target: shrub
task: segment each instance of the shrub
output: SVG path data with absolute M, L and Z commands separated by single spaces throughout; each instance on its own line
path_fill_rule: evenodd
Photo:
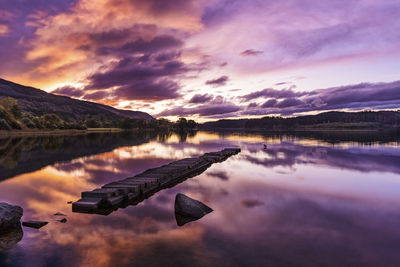
M 11 126 L 9 125 L 5 119 L 0 119 L 0 130 L 12 130 Z

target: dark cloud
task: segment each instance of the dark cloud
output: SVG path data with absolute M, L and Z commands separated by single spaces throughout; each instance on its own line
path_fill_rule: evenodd
M 304 104 L 305 103 L 300 100 L 295 98 L 287 98 L 279 102 L 275 105 L 278 108 L 285 108 L 290 107 L 299 106 Z
M 114 48 L 116 47 L 103 47 L 98 50 L 97 53 L 102 55 L 113 54 L 131 55 L 137 53 L 153 53 L 167 50 L 180 48 L 183 44 L 183 42 L 171 35 L 160 35 L 162 36 L 157 36 L 150 41 L 146 41 L 139 37 L 136 41 L 126 43 L 120 47 Z
M 285 85 L 292 84 L 289 82 L 278 82 L 280 83 L 276 83 L 275 86 Z
M 268 100 L 260 107 L 265 108 L 270 108 L 275 106 L 277 102 L 277 100 L 275 99 L 271 99 L 269 100 Z
M 242 96 L 241 97 L 243 100 L 248 101 L 259 98 L 274 98 L 278 99 L 295 97 L 299 97 L 304 95 L 311 94 L 310 92 L 295 92 L 291 89 L 286 89 L 280 90 L 278 89 L 268 88 L 263 90 L 255 92 Z
M 216 79 L 206 81 L 206 83 L 207 85 L 222 86 L 226 84 L 226 83 L 229 79 L 229 77 L 227 76 L 222 76 Z
M 254 102 L 253 102 L 249 104 L 248 107 L 249 108 L 254 108 L 258 106 L 258 104 Z
M 123 99 L 136 100 L 158 100 L 175 98 L 180 96 L 178 92 L 180 86 L 172 79 L 177 75 L 182 74 L 188 71 L 182 62 L 176 60 L 159 62 L 152 60 L 150 54 L 138 57 L 127 57 L 122 59 L 108 70 L 104 72 L 99 72 L 88 77 L 89 84 L 86 87 L 86 89 L 95 90 L 101 90 L 114 88 L 114 95 Z
M 80 89 L 78 89 L 74 87 L 68 86 L 63 86 L 65 87 L 58 88 L 52 91 L 51 93 L 72 97 L 78 98 L 82 96 L 83 96 L 84 92 Z
M 240 53 L 241 56 L 257 56 L 262 54 L 265 52 L 256 50 L 250 49 L 248 49 Z
M 260 107 L 263 109 L 247 110 L 242 112 L 241 115 L 261 115 L 274 114 L 291 115 L 295 113 L 314 111 L 325 111 L 343 109 L 357 110 L 374 109 L 395 109 L 400 107 L 400 81 L 396 81 L 389 83 L 363 83 L 355 85 L 351 85 L 324 89 L 320 89 L 309 92 L 294 92 L 291 90 L 283 90 L 267 89 L 247 95 L 241 97 L 242 99 L 251 100 L 255 98 L 264 97 L 271 98 Z
M 171 80 L 167 79 L 159 79 L 155 81 L 151 80 L 135 81 L 129 84 L 130 85 L 123 86 L 116 90 L 115 92 L 117 96 L 123 99 L 136 100 L 156 100 L 171 99 L 179 97 L 180 95 L 178 91 L 180 87 L 177 83 Z
M 168 53 L 162 53 L 156 56 L 155 59 L 155 60 L 159 62 L 163 62 L 173 60 L 179 57 L 180 55 L 180 53 L 178 52 L 172 52 Z
M 202 94 L 197 94 L 193 96 L 189 102 L 190 103 L 196 103 L 196 104 L 209 102 L 209 100 L 210 102 L 213 98 L 214 97 L 208 94 L 206 94 L 200 95 Z
M 242 201 L 241 199 L 241 204 L 246 207 L 249 208 L 251 208 L 265 204 L 263 202 L 256 199 L 243 199 Z
M 86 94 L 85 94 L 83 98 L 87 100 L 94 100 L 94 101 L 103 99 L 109 96 L 110 95 L 109 92 L 105 91 L 95 91 L 97 92 Z
M 186 116 L 191 115 L 210 116 L 230 113 L 239 111 L 241 107 L 234 105 L 236 104 L 229 103 L 225 103 L 223 104 L 218 104 L 202 105 L 197 107 L 191 108 L 186 108 L 180 107 L 168 110 L 166 110 L 157 115 L 158 117 L 161 116 Z

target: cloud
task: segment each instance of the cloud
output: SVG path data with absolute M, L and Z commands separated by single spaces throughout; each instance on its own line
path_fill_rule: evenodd
M 277 104 L 277 100 L 275 99 L 270 99 L 268 100 L 260 107 L 265 108 L 269 108 L 273 107 Z
M 254 102 L 250 103 L 249 103 L 247 107 L 250 108 L 254 108 L 258 106 L 258 104 Z
M 208 117 L 209 116 L 225 114 L 239 111 L 240 107 L 232 103 L 224 103 L 222 104 L 218 104 L 202 105 L 197 107 L 191 108 L 178 107 L 172 109 L 166 110 L 157 115 L 157 117 L 164 116 L 191 116 L 196 115 Z
M 266 97 L 271 98 L 262 105 L 260 109 L 246 110 L 240 113 L 243 115 L 261 115 L 274 114 L 291 115 L 295 113 L 314 111 L 325 111 L 345 109 L 354 110 L 377 109 L 395 109 L 400 107 L 400 81 L 386 83 L 364 83 L 316 90 L 308 92 L 294 92 L 290 90 L 283 90 L 279 94 L 279 90 L 267 89 L 247 95 L 242 98 L 251 100 L 260 97 Z
M 115 91 L 116 97 L 123 99 L 132 100 L 151 100 L 155 101 L 167 99 L 173 99 L 179 97 L 180 95 L 178 92 L 179 88 L 180 88 L 178 84 L 168 79 L 159 79 L 154 81 L 152 80 L 134 81 L 127 85 L 121 87 Z
M 280 90 L 278 89 L 269 88 L 259 91 L 255 92 L 239 97 L 245 101 L 248 101 L 259 98 L 273 98 L 280 99 L 285 98 L 298 97 L 306 95 L 311 94 L 310 92 L 296 92 L 291 89 L 284 89 Z
M 227 76 L 222 76 L 216 79 L 211 80 L 207 80 L 205 84 L 210 85 L 218 86 L 222 86 L 226 84 L 226 83 L 229 79 L 229 77 Z
M 0 36 L 5 35 L 7 35 L 8 34 L 10 30 L 8 26 L 9 25 L 1 24 L 0 25 Z
M 106 91 L 95 91 L 97 92 L 89 93 L 84 95 L 83 98 L 87 100 L 94 100 L 92 101 L 100 100 L 106 98 L 110 96 L 108 92 Z
M 253 208 L 257 206 L 260 206 L 264 204 L 262 201 L 255 199 L 242 199 L 241 202 L 241 204 L 247 208 Z
M 183 42 L 173 36 L 169 35 L 160 35 L 162 36 L 157 36 L 150 40 L 151 41 L 146 41 L 140 38 L 132 42 L 125 43 L 123 46 L 115 48 L 103 47 L 98 50 L 98 54 L 106 55 L 109 54 L 113 54 L 118 53 L 130 55 L 138 53 L 154 53 L 160 51 L 176 48 L 180 48 L 183 44 Z
M 20 52 L 15 55 L 21 55 L 15 64 L 23 62 L 24 71 L 19 70 L 21 79 L 35 86 L 42 87 L 50 87 L 56 84 L 80 81 L 100 67 L 107 68 L 109 63 L 124 57 L 142 53 L 153 54 L 158 51 L 177 49 L 183 45 L 182 37 L 197 32 L 203 28 L 201 17 L 204 8 L 208 1 L 190 1 L 175 0 L 167 1 L 152 0 L 148 1 L 126 0 L 76 0 L 54 1 L 34 0 L 36 1 L 8 1 L 8 3 L 0 3 L 0 12 L 4 7 L 11 12 L 17 12 L 18 29 L 15 36 L 3 43 L 8 48 L 19 46 Z M 163 56 L 159 55 L 160 61 Z M 5 27 L 2 32 L 6 32 Z M 3 70 L 0 75 L 4 74 Z
M 265 52 L 256 50 L 250 49 L 248 49 L 240 53 L 241 56 L 257 56 L 262 54 Z
M 92 75 L 87 78 L 88 82 L 86 89 L 93 90 L 109 90 L 113 89 L 112 93 L 116 98 L 130 100 L 159 100 L 176 98 L 180 96 L 178 92 L 181 86 L 172 79 L 178 75 L 190 71 L 182 62 L 174 60 L 155 64 L 153 59 L 149 57 L 144 60 L 140 60 L 144 57 L 128 57 L 122 59 L 110 67 L 105 71 L 100 71 Z
M 214 97 L 212 95 L 206 94 L 200 95 L 202 94 L 197 94 L 193 96 L 189 101 L 189 103 L 196 103 L 194 104 L 205 103 L 211 101 Z
M 82 96 L 83 96 L 84 92 L 80 89 L 74 87 L 68 86 L 63 86 L 65 87 L 58 88 L 52 91 L 51 93 L 72 97 L 78 98 Z

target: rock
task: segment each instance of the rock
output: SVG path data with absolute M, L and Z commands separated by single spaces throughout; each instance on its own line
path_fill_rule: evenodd
M 68 222 L 67 221 L 67 220 L 68 219 L 64 218 L 60 220 L 59 221 L 59 222 L 64 223 Z
M 23 222 L 22 225 L 26 227 L 34 228 L 38 229 L 43 227 L 44 226 L 48 224 L 48 222 L 40 221 L 25 221 L 27 222 Z
M 212 209 L 199 201 L 192 199 L 183 194 L 179 193 L 176 195 L 175 202 L 175 213 L 179 215 L 184 217 L 188 217 L 194 219 L 199 219 L 205 215 L 213 211 Z
M 0 251 L 5 250 L 11 249 L 13 247 L 21 240 L 23 236 L 23 232 L 20 224 L 16 224 L 18 225 L 12 228 L 8 228 L 7 230 L 1 230 L 0 233 Z
M 4 229 L 11 228 L 18 226 L 19 223 L 20 225 L 20 220 L 23 214 L 23 210 L 22 208 L 18 206 L 14 206 L 4 202 L 3 202 L 1 203 L 0 204 L 0 229 Z
M 53 215 L 55 216 L 68 216 L 64 214 L 63 214 L 59 212 L 58 212 Z
M 74 202 L 72 201 L 68 201 L 67 204 L 72 204 Z

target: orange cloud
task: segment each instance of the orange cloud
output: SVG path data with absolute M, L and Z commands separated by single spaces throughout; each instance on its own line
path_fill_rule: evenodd
M 7 35 L 10 31 L 9 27 L 7 25 L 1 24 L 0 25 L 0 36 L 5 35 Z
M 155 0 L 149 1 L 115 0 L 81 0 L 68 11 L 52 16 L 48 16 L 38 13 L 30 17 L 29 25 L 33 25 L 37 27 L 31 49 L 27 52 L 26 60 L 38 63 L 33 70 L 24 78 L 32 84 L 42 87 L 53 88 L 60 84 L 79 81 L 103 65 L 114 59 L 113 55 L 104 55 L 100 56 L 95 52 L 103 46 L 121 46 L 127 42 L 141 38 L 146 41 L 151 40 L 158 34 L 167 33 L 171 31 L 185 33 L 192 33 L 202 29 L 201 15 L 206 0 L 196 1 L 167 1 Z

